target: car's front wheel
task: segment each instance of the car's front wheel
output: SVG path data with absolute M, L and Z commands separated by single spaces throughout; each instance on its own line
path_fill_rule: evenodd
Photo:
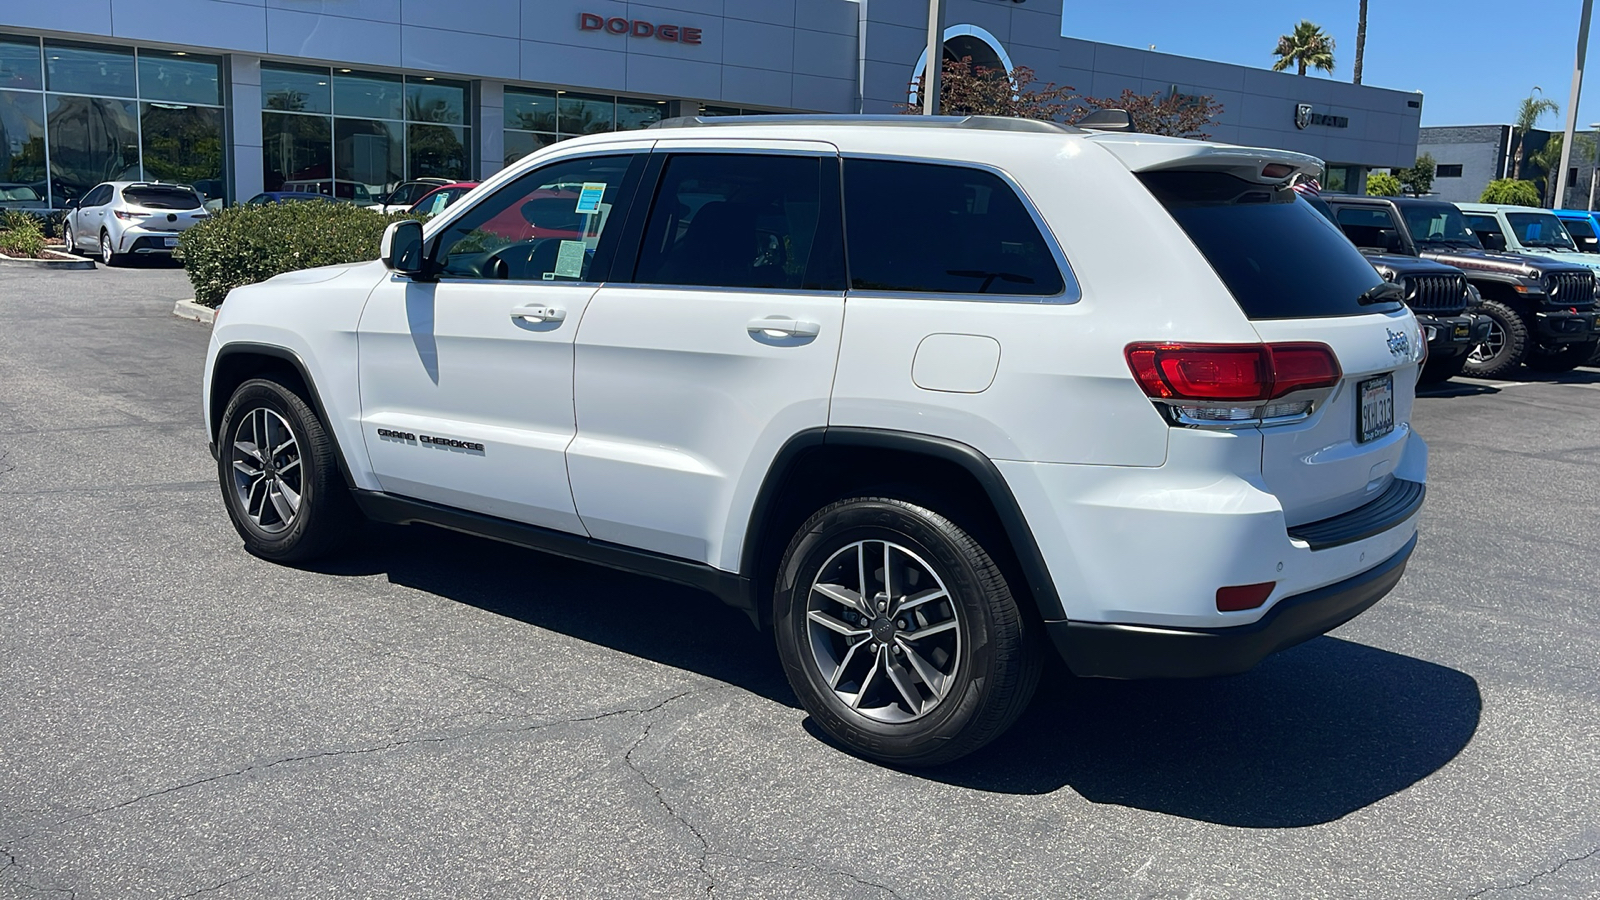
M 935 765 L 967 755 L 999 735 L 1020 715 L 1038 682 L 1040 659 L 1035 640 L 999 566 L 971 535 L 941 514 L 903 500 L 861 497 L 836 502 L 815 513 L 796 533 L 780 567 L 774 600 L 774 622 L 778 649 L 790 683 L 808 712 L 829 735 L 863 756 L 898 765 Z
M 218 475 L 231 521 L 251 553 L 280 562 L 300 562 L 327 554 L 348 539 L 361 519 L 338 468 L 333 443 L 315 412 L 287 385 L 269 377 L 248 380 L 236 389 L 224 412 L 219 430 Z
M 1469 352 L 1464 371 L 1469 376 L 1492 378 L 1510 374 L 1522 364 L 1528 352 L 1530 342 L 1526 325 L 1516 311 L 1499 300 L 1484 299 L 1480 312 L 1491 319 L 1488 337 Z

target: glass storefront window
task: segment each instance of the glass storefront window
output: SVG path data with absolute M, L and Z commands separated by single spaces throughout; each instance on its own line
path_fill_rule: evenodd
M 137 96 L 134 53 L 127 49 L 51 43 L 44 44 L 48 91 L 131 98 Z
M 221 108 L 144 101 L 141 105 L 141 125 L 144 179 L 190 184 L 208 201 L 221 199 L 225 196 L 224 168 L 223 113 Z
M 0 209 L 27 206 L 43 207 L 47 205 L 46 167 L 44 138 L 45 120 L 42 94 L 0 90 Z
M 332 113 L 330 70 L 262 65 L 261 72 L 263 110 L 317 113 Z
M 558 132 L 564 136 L 571 136 L 610 132 L 615 127 L 615 98 L 611 97 L 558 92 Z
M 559 140 L 556 134 L 515 131 L 507 130 L 504 135 L 504 163 L 508 166 L 528 155 Z
M 281 190 L 285 182 L 330 182 L 333 170 L 331 118 L 268 112 L 263 115 L 265 191 Z
M 618 97 L 617 102 L 617 113 L 616 130 L 620 131 L 642 129 L 661 121 L 666 102 L 632 98 Z
M 140 50 L 138 54 L 139 95 L 140 99 L 185 104 L 221 105 L 220 74 L 220 62 L 214 59 L 177 52 Z
M 410 178 L 433 176 L 464 180 L 470 171 L 465 129 L 451 126 L 412 124 L 407 126 L 407 150 Z
M 48 98 L 47 130 L 50 149 L 50 177 L 54 204 L 59 208 L 65 201 L 78 198 L 91 188 L 103 181 L 140 179 L 137 102 L 117 99 L 50 94 Z
M 334 196 L 370 205 L 405 179 L 401 123 L 367 119 L 336 118 L 334 122 Z
M 407 79 L 405 87 L 406 106 L 405 117 L 408 121 L 460 125 L 466 121 L 467 89 L 466 84 L 425 77 L 418 79 Z
M 504 93 L 504 127 L 508 129 L 553 133 L 557 132 L 555 92 L 518 89 L 507 89 Z
M 0 37 L 0 89 L 42 90 L 43 84 L 40 45 L 37 39 Z
M 343 116 L 380 119 L 401 120 L 404 115 L 402 77 L 375 73 L 355 73 L 348 69 L 337 69 L 333 75 L 333 113 Z

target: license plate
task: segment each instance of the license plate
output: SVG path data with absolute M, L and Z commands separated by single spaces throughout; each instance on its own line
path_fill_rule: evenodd
M 177 246 L 178 241 L 178 237 L 164 237 L 164 243 L 167 248 L 173 248 Z
M 1366 443 L 1389 434 L 1394 426 L 1393 374 L 1387 374 L 1360 382 L 1358 386 L 1359 399 L 1357 429 L 1358 443 Z

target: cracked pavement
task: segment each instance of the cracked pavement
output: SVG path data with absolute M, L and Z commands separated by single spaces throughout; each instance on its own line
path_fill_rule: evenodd
M 735 611 L 692 591 L 430 529 L 369 528 L 349 554 L 308 569 L 276 566 L 243 554 L 221 507 L 197 407 L 206 328 L 169 315 L 187 285 L 180 269 L 145 267 L 64 274 L 0 268 L 0 898 L 524 897 L 1072 897 L 1135 900 L 1178 898 L 1600 898 L 1600 629 L 1593 614 L 1600 556 L 1592 551 L 1600 451 L 1600 372 L 1518 383 L 1461 382 L 1419 400 L 1414 422 L 1434 450 L 1420 549 L 1398 591 L 1354 622 L 1233 679 L 1179 683 L 1052 682 L 1013 731 L 973 758 L 930 772 L 895 772 L 831 748 L 795 703 L 768 642 Z

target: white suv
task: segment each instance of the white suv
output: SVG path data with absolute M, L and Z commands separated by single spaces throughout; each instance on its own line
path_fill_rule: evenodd
M 250 552 L 295 561 L 331 550 L 361 517 L 455 529 L 707 589 L 772 629 L 794 691 L 823 728 L 857 753 L 898 764 L 934 764 L 967 754 L 1007 728 L 1027 702 L 1051 646 L 1077 675 L 1129 678 L 1229 674 L 1351 619 L 1394 587 L 1415 545 L 1428 448 L 1407 424 L 1425 345 L 1413 316 L 1342 234 L 1287 186 L 1322 163 L 1300 154 L 1008 120 L 901 117 L 749 117 L 668 122 L 653 130 L 569 140 L 518 162 L 433 221 L 390 226 L 381 261 L 296 272 L 233 291 L 219 312 L 207 362 L 205 407 L 227 509 Z

